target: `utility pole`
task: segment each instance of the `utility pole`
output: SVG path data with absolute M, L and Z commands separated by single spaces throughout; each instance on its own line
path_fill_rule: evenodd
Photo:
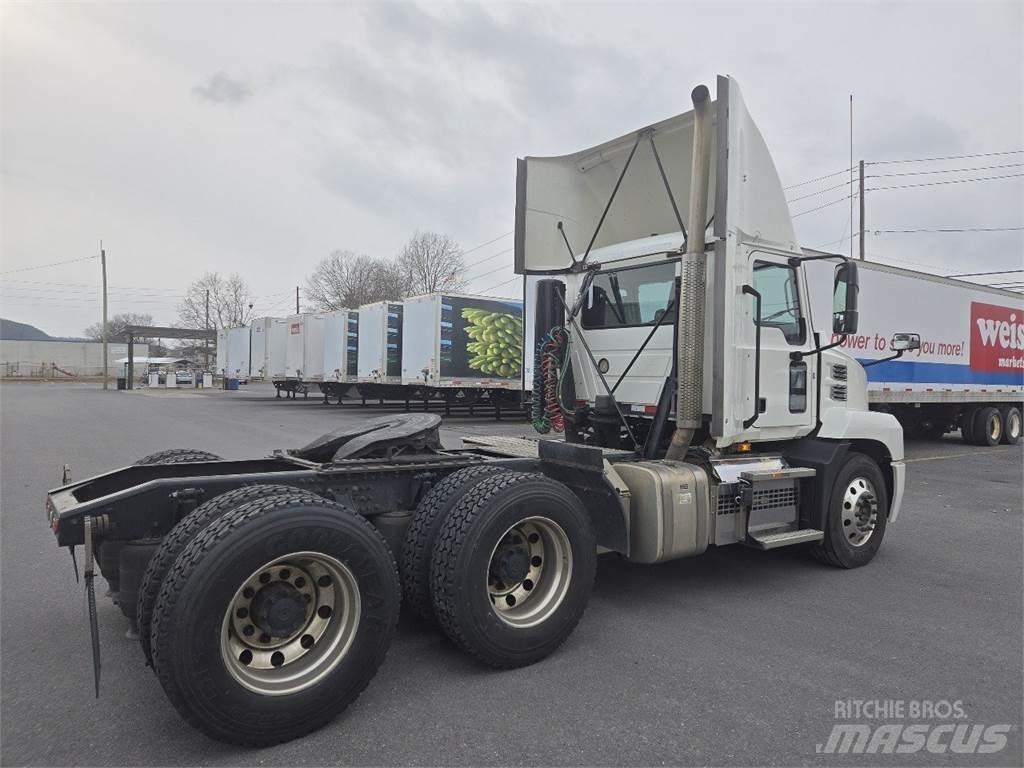
M 100 240 L 101 258 L 102 282 L 103 297 L 102 302 L 102 339 L 103 369 L 103 389 L 108 390 L 108 307 L 106 266 L 105 251 Z
M 207 288 L 205 295 L 205 322 L 204 329 L 208 331 L 209 329 L 209 304 L 210 292 Z M 204 368 L 209 369 L 209 338 L 207 337 L 204 341 Z
M 865 200 L 864 177 L 864 160 L 859 161 L 859 212 L 860 216 L 859 237 L 859 256 L 860 260 L 865 260 Z
M 853 94 L 851 93 L 849 97 L 849 152 L 850 164 L 849 168 L 850 180 L 850 227 L 852 233 L 853 211 L 854 206 L 853 195 L 853 169 L 854 165 L 853 160 Z M 853 259 L 853 240 L 851 233 L 850 244 L 850 258 Z
M 300 314 L 299 286 L 296 286 L 295 297 L 295 310 L 297 315 Z

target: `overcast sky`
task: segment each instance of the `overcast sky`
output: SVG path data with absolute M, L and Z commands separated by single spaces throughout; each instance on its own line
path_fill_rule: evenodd
M 874 161 L 1011 151 L 1024 148 L 1023 3 L 811 3 L 414 4 L 4 3 L 2 7 L 2 90 L 0 94 L 1 314 L 60 336 L 77 334 L 100 317 L 98 261 L 10 272 L 96 254 L 101 237 L 108 252 L 112 312 L 150 312 L 158 323 L 174 323 L 178 296 L 206 270 L 241 273 L 251 286 L 259 314 L 286 314 L 315 263 L 336 248 L 392 257 L 416 229 L 447 232 L 467 248 L 501 238 L 469 254 L 470 290 L 515 296 L 511 250 L 516 156 L 570 153 L 687 109 L 691 88 L 722 73 L 736 77 L 787 186 L 848 167 L 848 96 L 855 94 L 854 158 Z M 870 230 L 1024 226 L 1024 178 L 1017 178 L 876 192 L 866 198 Z M 867 240 L 869 258 L 943 273 L 1021 267 L 1024 239 L 1019 232 L 964 234 L 878 234 Z M 876 186 L 1024 173 L 1024 153 L 935 163 L 878 166 L 871 173 L 1010 166 L 966 173 L 874 179 Z M 838 204 L 795 218 L 802 245 L 848 250 L 849 204 Z M 792 203 L 794 213 L 843 197 L 839 189 Z M 791 191 L 794 198 L 843 181 L 835 177 Z

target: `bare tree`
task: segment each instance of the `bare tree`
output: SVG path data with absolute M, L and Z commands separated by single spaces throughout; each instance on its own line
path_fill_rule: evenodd
M 459 290 L 466 282 L 465 278 L 466 266 L 461 247 L 456 242 L 446 235 L 430 232 L 417 232 L 404 247 L 398 258 L 398 264 L 405 280 L 405 295 L 414 295 L 444 291 Z
M 228 328 L 246 325 L 252 317 L 250 289 L 238 273 L 225 277 L 216 272 L 208 272 L 201 278 L 190 285 L 185 297 L 178 306 L 179 320 L 183 327 L 201 329 L 206 328 L 206 296 L 209 291 L 209 319 L 211 328 Z
M 154 323 L 152 315 L 140 313 L 118 313 L 107 321 L 108 339 L 114 340 L 123 332 L 126 326 L 133 325 L 152 326 Z M 103 337 L 103 322 L 97 322 L 84 329 L 83 334 L 88 338 L 95 341 L 101 341 Z M 139 343 L 146 343 L 149 339 L 135 339 Z
M 306 281 L 306 300 L 319 310 L 328 311 L 346 308 L 356 308 L 364 304 L 378 301 L 399 299 L 404 295 L 403 278 L 395 264 L 390 261 L 348 251 L 336 251 L 318 263 L 313 273 Z

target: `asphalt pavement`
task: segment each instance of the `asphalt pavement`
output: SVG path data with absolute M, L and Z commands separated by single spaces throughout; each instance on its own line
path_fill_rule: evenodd
M 0 387 L 0 578 L 0 762 L 9 765 L 1022 765 L 1022 449 L 965 447 L 957 437 L 908 445 L 909 469 L 905 505 L 873 563 L 855 571 L 834 570 L 787 549 L 766 553 L 733 546 L 659 566 L 631 565 L 615 555 L 601 556 L 593 598 L 579 627 L 557 654 L 534 666 L 511 672 L 491 672 L 454 649 L 438 632 L 405 616 L 386 660 L 368 690 L 339 719 L 306 738 L 265 750 L 245 750 L 212 741 L 186 725 L 168 703 L 114 604 L 99 600 L 103 666 L 101 697 L 94 699 L 82 586 L 75 583 L 68 551 L 58 549 L 44 518 L 44 492 L 58 484 L 61 464 L 70 463 L 75 479 L 102 472 L 167 447 L 196 447 L 234 459 L 262 455 L 277 447 L 294 447 L 372 411 L 276 399 L 264 388 L 240 392 L 107 392 L 85 384 L 5 384 Z M 836 708 L 858 701 L 959 702 L 966 725 L 1008 725 L 1006 746 L 993 753 L 828 755 L 827 742 L 837 722 L 880 724 L 878 719 L 837 720 Z M 447 419 L 442 438 L 451 447 L 465 434 L 529 435 L 529 424 L 478 416 Z

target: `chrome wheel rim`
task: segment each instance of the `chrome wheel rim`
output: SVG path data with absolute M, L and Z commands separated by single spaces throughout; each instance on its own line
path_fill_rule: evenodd
M 855 477 L 848 484 L 845 491 L 842 506 L 842 518 L 843 534 L 851 546 L 858 547 L 863 546 L 871 537 L 877 524 L 878 508 L 877 496 L 873 484 L 867 478 Z
M 1005 426 L 1006 434 L 1010 439 L 1019 439 L 1021 432 L 1021 413 L 1014 411 L 1008 415 L 1007 422 Z
M 486 576 L 488 597 L 495 613 L 504 623 L 517 628 L 525 628 L 537 625 L 549 618 L 560 606 L 568 590 L 572 573 L 572 553 L 568 535 L 557 523 L 545 517 L 530 517 L 516 523 L 503 534 L 492 551 Z
M 314 686 L 336 667 L 349 650 L 358 628 L 361 608 L 358 584 L 349 568 L 334 558 L 318 552 L 298 552 L 270 561 L 252 573 L 237 590 L 225 613 L 221 630 L 221 655 L 226 668 L 241 685 L 261 695 L 284 695 Z

